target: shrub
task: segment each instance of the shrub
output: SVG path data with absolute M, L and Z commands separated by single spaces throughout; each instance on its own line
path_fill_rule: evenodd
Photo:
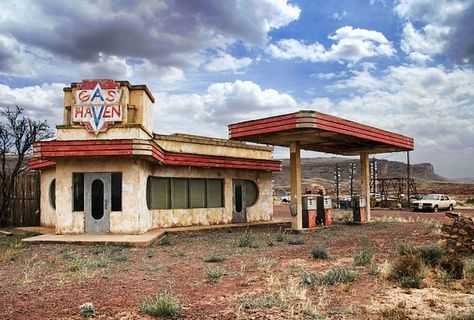
M 160 245 L 167 246 L 169 246 L 173 244 L 172 242 L 172 238 L 171 234 L 167 233 L 163 235 L 160 240 Z
M 398 307 L 382 309 L 379 314 L 381 319 L 398 320 L 407 320 L 411 319 L 409 315 L 405 309 L 397 306 Z
M 106 251 L 106 246 L 99 244 L 94 244 L 89 247 L 89 252 L 96 255 L 103 253 Z
M 434 266 L 438 265 L 443 255 L 443 251 L 437 244 L 414 246 L 411 244 L 401 243 L 397 246 L 397 250 L 399 254 L 404 256 L 409 255 L 413 255 L 418 257 L 422 259 L 424 263 L 428 266 L 434 267 Z
M 413 245 L 402 242 L 397 245 L 397 250 L 398 254 L 403 256 L 410 255 L 414 255 L 415 250 Z
M 323 244 L 319 244 L 312 248 L 310 253 L 312 258 L 315 259 L 328 259 L 330 258 L 330 254 L 328 252 L 326 248 Z
M 437 244 L 433 244 L 431 245 L 419 246 L 414 248 L 415 252 L 415 255 L 419 256 L 423 261 L 426 265 L 433 267 L 439 264 L 440 261 L 443 255 L 443 251 Z
M 399 282 L 403 287 L 414 288 L 420 288 L 423 280 L 425 267 L 422 261 L 419 257 L 412 255 L 406 255 L 404 256 L 399 256 L 393 263 L 388 273 L 388 277 L 390 280 Z
M 354 281 L 356 277 L 356 273 L 353 271 L 347 268 L 342 268 L 338 269 L 332 270 L 323 275 L 321 279 L 320 280 L 321 284 L 328 285 L 332 285 L 337 283 L 341 283 L 352 282 Z
M 373 251 L 368 242 L 365 242 L 361 251 L 357 252 L 353 257 L 355 266 L 365 266 L 371 263 L 373 256 Z
M 86 318 L 90 317 L 94 317 L 98 315 L 92 303 L 88 302 L 83 304 L 79 307 L 79 312 L 81 317 L 85 317 Z
M 145 314 L 153 316 L 172 317 L 176 317 L 182 314 L 182 308 L 179 302 L 180 301 L 168 292 L 164 292 L 159 294 L 154 297 L 147 297 L 141 300 L 139 307 L 140 311 Z
M 467 259 L 465 260 L 464 271 L 464 278 L 470 280 L 474 280 L 474 258 L 470 258 L 472 259 Z
M 276 236 L 276 241 L 279 242 L 283 242 L 285 238 L 285 234 L 281 227 L 280 228 Z
M 300 245 L 304 244 L 304 240 L 302 239 L 290 239 L 289 241 L 288 239 L 288 244 L 291 245 Z
M 255 240 L 254 237 L 248 229 L 244 232 L 244 233 L 239 239 L 238 247 L 255 247 L 254 240 Z
M 225 257 L 216 253 L 213 253 L 213 254 L 204 258 L 204 261 L 207 262 L 212 263 L 223 262 L 225 259 Z
M 319 279 L 318 275 L 314 273 L 309 272 L 302 272 L 301 275 L 301 282 L 306 285 L 313 286 L 314 286 L 318 283 Z
M 446 256 L 442 258 L 439 264 L 441 269 L 446 272 L 449 276 L 450 277 L 454 279 L 460 279 L 463 277 L 464 269 L 464 262 L 461 258 L 454 256 L 450 255 L 452 256 Z
M 265 308 L 278 307 L 282 309 L 287 307 L 286 306 L 282 301 L 277 298 L 276 298 L 272 296 L 266 295 L 260 298 L 254 298 L 246 297 L 241 300 L 240 305 L 242 308 L 247 309 L 256 309 Z
M 215 283 L 219 281 L 222 277 L 226 275 L 226 271 L 224 269 L 218 268 L 207 268 L 205 272 L 210 282 Z

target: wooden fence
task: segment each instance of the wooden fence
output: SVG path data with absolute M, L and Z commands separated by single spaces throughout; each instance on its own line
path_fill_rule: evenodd
M 40 206 L 40 187 L 39 185 L 40 181 L 38 172 L 30 171 L 22 174 L 17 177 L 15 183 L 15 187 L 10 211 L 7 218 L 8 220 L 8 225 L 13 226 L 38 226 L 40 222 L 39 210 Z

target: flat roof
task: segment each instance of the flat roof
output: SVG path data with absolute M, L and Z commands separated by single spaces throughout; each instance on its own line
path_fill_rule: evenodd
M 300 142 L 301 149 L 343 155 L 357 155 L 361 152 L 378 153 L 405 151 L 410 151 L 414 149 L 414 139 L 410 137 L 391 132 L 312 110 L 302 110 L 297 112 L 231 124 L 228 126 L 230 139 L 278 146 L 289 147 L 291 142 Z

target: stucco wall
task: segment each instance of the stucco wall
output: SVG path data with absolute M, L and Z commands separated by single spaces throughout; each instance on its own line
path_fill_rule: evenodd
M 259 186 L 259 196 L 256 203 L 252 206 L 247 208 L 247 221 L 264 221 L 271 220 L 273 212 L 272 193 L 272 177 L 271 172 L 244 170 L 216 169 L 208 169 L 184 167 L 171 167 L 149 166 L 149 173 L 154 176 L 165 177 L 208 178 L 220 178 L 225 180 L 224 191 L 224 198 L 225 208 L 219 208 L 180 209 L 158 210 L 151 210 L 153 218 L 153 228 L 181 226 L 221 224 L 230 223 L 232 219 L 233 203 L 232 179 L 245 179 L 252 180 Z
M 57 128 L 57 132 L 56 136 L 57 140 L 91 140 L 114 139 L 150 139 L 150 135 L 140 127 L 120 127 L 120 125 L 115 125 L 108 128 L 106 132 L 101 132 L 97 135 L 84 129 L 84 126 L 80 125 L 73 126 L 69 126 L 66 128 Z
M 143 170 L 144 163 L 143 160 L 124 158 L 107 159 L 101 158 L 94 159 L 90 158 L 87 159 L 62 159 L 57 161 L 56 170 L 56 210 L 57 214 L 56 233 L 84 233 L 84 212 L 72 212 L 73 197 L 72 192 L 72 176 L 73 172 L 122 172 L 122 211 L 110 213 L 110 233 L 139 234 L 147 231 L 151 225 L 151 217 L 148 217 L 149 213 L 146 206 L 146 176 Z
M 47 227 L 54 227 L 56 224 L 56 211 L 53 207 L 50 202 L 50 197 L 49 193 L 50 185 L 53 179 L 55 179 L 55 168 L 49 168 L 47 169 L 41 170 L 40 179 L 40 188 L 41 192 L 40 203 L 40 225 Z
M 171 138 L 167 139 L 163 137 L 155 138 L 155 142 L 167 151 L 197 154 L 206 155 L 219 156 L 236 157 L 240 158 L 261 159 L 268 160 L 272 159 L 272 150 L 263 150 L 241 147 L 235 147 L 223 144 L 219 145 L 207 144 L 205 142 L 201 143 L 197 143 L 182 141 L 176 141 Z

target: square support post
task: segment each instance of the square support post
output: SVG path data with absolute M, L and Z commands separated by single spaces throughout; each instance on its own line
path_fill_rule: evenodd
M 290 175 L 291 195 L 290 210 L 292 218 L 291 225 L 293 230 L 302 230 L 302 188 L 301 181 L 302 183 L 301 171 L 300 142 L 290 142 Z
M 366 200 L 365 217 L 361 217 L 361 222 L 367 222 L 371 220 L 370 196 L 370 179 L 369 156 L 369 152 L 360 152 L 360 158 L 361 174 L 360 172 L 361 180 L 361 192 L 360 196 Z

